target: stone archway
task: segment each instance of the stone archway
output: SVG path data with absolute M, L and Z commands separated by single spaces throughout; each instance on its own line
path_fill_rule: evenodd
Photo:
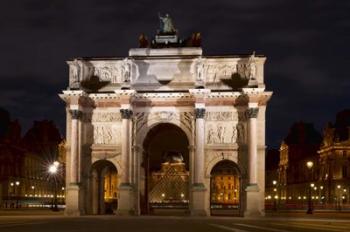
M 211 171 L 210 176 L 210 211 L 211 215 L 236 216 L 241 216 L 242 210 L 242 183 L 241 172 L 237 164 L 230 160 L 222 160 L 215 164 Z
M 161 213 L 172 214 L 183 213 L 188 211 L 189 207 L 190 162 L 189 141 L 188 137 L 184 131 L 178 126 L 170 123 L 159 123 L 150 129 L 147 133 L 143 142 L 143 158 L 141 164 L 140 205 L 142 214 L 163 214 Z
M 118 185 L 119 185 L 117 168 L 115 166 L 112 162 L 105 160 L 99 160 L 92 164 L 91 171 L 91 191 L 92 191 L 91 195 L 92 199 L 91 198 L 92 212 L 94 214 L 113 214 L 117 209 L 118 203 L 117 198 L 118 200 Z

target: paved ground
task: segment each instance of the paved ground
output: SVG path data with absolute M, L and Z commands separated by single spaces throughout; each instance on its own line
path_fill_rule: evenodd
M 295 217 L 269 217 L 258 219 L 212 217 L 208 218 L 199 218 L 164 216 L 123 217 L 111 216 L 89 216 L 70 218 L 59 215 L 50 215 L 46 216 L 40 215 L 28 215 L 24 216 L 0 216 L 0 232 L 38 232 L 42 231 L 49 232 L 54 232 L 58 231 L 67 232 L 101 232 L 105 231 L 112 232 L 173 232 L 177 231 L 184 232 L 221 232 L 230 231 L 243 232 L 258 231 L 287 232 L 306 231 L 321 232 L 325 231 L 340 232 L 350 231 L 350 219 L 321 219 L 314 216 L 309 218 Z

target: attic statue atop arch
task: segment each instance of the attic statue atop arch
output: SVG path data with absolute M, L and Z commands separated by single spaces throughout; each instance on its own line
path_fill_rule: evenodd
M 139 48 L 160 48 L 193 47 L 201 47 L 201 33 L 197 32 L 192 33 L 192 35 L 185 39 L 180 38 L 177 30 L 174 25 L 173 20 L 168 13 L 163 16 L 159 12 L 158 16 L 159 20 L 159 28 L 157 29 L 157 33 L 154 38 L 150 42 L 147 36 L 143 33 L 140 34 L 139 39 Z
M 165 14 L 165 15 L 163 18 L 159 12 L 158 17 L 159 15 L 160 25 L 159 34 L 169 35 L 173 35 L 176 34 L 176 30 L 174 26 L 171 18 L 169 14 Z

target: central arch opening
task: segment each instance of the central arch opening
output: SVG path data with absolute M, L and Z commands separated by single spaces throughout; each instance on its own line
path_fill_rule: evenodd
M 175 125 L 168 123 L 163 123 L 155 126 L 149 131 L 144 141 L 143 146 L 144 152 L 143 161 L 141 165 L 141 194 L 140 202 L 142 214 L 183 214 L 188 211 L 189 205 L 189 144 L 187 136 L 181 128 Z

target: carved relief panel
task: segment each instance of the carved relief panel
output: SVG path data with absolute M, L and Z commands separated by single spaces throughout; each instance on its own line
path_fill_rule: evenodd
M 94 143 L 95 144 L 109 144 L 118 145 L 120 144 L 121 132 L 121 116 L 119 112 L 94 112 L 92 116 L 93 133 Z
M 122 65 L 120 61 L 113 63 L 98 63 L 94 64 L 93 69 L 93 75 L 99 78 L 99 81 L 104 82 L 117 83 L 121 83 L 122 81 Z
M 238 117 L 235 112 L 206 112 L 206 144 L 231 144 L 236 143 L 238 134 L 237 129 L 237 125 Z

